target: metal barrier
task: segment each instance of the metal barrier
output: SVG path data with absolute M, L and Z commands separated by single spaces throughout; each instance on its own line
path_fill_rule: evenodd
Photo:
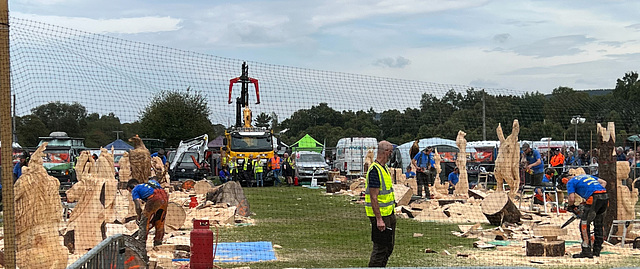
M 94 268 L 98 269 L 105 268 L 109 268 L 124 269 L 125 248 L 125 236 L 121 234 L 117 234 L 107 238 L 101 242 L 74 263 L 67 267 L 67 269 L 85 269 Z

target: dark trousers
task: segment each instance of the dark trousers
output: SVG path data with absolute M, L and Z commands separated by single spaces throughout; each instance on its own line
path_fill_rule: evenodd
M 378 231 L 376 219 L 375 217 L 369 217 L 371 222 L 372 234 L 373 248 L 368 266 L 369 267 L 386 267 L 389 258 L 393 251 L 395 242 L 396 219 L 395 214 L 390 214 L 392 215 L 382 217 L 386 227 L 392 229 L 389 231 L 391 235 L 386 242 L 382 242 L 374 238 L 375 234 L 380 232 Z
M 428 172 L 417 172 L 416 174 L 417 190 L 417 194 L 418 196 L 422 196 L 423 188 L 425 191 L 425 196 L 428 197 L 430 196 L 430 192 L 427 184 L 428 184 L 429 179 Z
M 593 251 L 598 252 L 602 249 L 602 245 L 604 241 L 604 227 L 603 223 L 609 202 L 609 198 L 607 193 L 592 194 L 593 200 L 592 205 L 585 205 L 584 210 L 580 217 L 581 219 L 579 228 L 581 233 L 582 241 L 582 247 L 590 247 L 593 243 Z M 594 226 L 594 241 L 591 243 L 590 230 L 591 222 Z
M 525 185 L 534 186 L 541 186 L 542 184 L 542 180 L 544 176 L 544 173 L 540 173 L 534 174 L 525 173 Z

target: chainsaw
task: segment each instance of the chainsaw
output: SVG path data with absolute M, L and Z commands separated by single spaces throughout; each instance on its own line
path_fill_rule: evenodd
M 580 205 L 578 206 L 572 205 L 574 206 L 569 206 L 567 207 L 567 211 L 573 213 L 573 216 L 564 223 L 561 227 L 561 229 L 564 228 L 570 224 L 575 220 L 580 218 L 580 216 L 584 210 L 584 205 Z

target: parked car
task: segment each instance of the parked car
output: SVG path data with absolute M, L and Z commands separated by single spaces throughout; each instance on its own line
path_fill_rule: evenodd
M 302 151 L 298 152 L 294 152 L 296 158 L 295 161 L 295 168 L 300 182 L 306 181 L 311 182 L 312 178 L 316 178 L 318 183 L 322 182 L 326 182 L 328 178 L 328 172 L 330 169 L 329 165 L 325 161 L 325 159 L 320 153 L 308 151 Z

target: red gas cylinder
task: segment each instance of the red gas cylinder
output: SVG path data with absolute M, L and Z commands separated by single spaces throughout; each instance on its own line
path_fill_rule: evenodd
M 294 177 L 294 185 L 297 186 L 299 185 L 298 177 Z
M 194 194 L 193 196 L 190 196 L 190 200 L 189 207 L 190 209 L 194 208 L 198 205 L 197 198 Z
M 193 229 L 190 234 L 191 255 L 190 258 L 190 269 L 209 269 L 213 268 L 213 233 L 210 229 L 209 220 L 194 220 L 193 225 Z

